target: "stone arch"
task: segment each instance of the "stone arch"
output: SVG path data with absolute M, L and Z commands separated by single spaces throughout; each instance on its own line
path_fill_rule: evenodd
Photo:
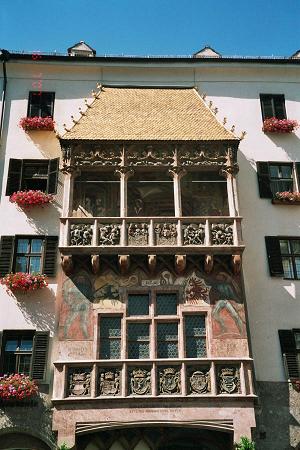
M 27 432 L 18 432 L 20 431 L 10 429 L 9 431 L 1 432 L 0 435 L 0 450 L 20 449 L 33 450 L 54 450 L 56 447 L 51 443 L 47 442 L 39 436 Z

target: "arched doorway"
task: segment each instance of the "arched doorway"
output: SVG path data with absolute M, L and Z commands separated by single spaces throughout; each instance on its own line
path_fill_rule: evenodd
M 219 431 L 201 429 L 197 428 L 171 427 L 162 427 L 143 427 L 116 429 L 81 436 L 77 438 L 77 446 L 78 450 L 228 450 L 232 449 L 233 441 L 233 434 Z
M 51 450 L 51 448 L 44 442 L 40 439 L 26 433 L 10 432 L 11 433 L 0 434 L 0 450 Z

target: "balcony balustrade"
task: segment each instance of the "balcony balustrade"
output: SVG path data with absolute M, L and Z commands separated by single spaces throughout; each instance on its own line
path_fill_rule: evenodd
M 241 217 L 199 216 L 200 217 L 128 217 L 124 218 L 110 217 L 65 217 L 61 218 L 60 250 L 65 254 L 93 254 L 101 252 L 107 254 L 143 254 L 147 253 L 164 254 L 177 252 L 187 254 L 199 253 L 206 254 L 210 253 L 227 254 L 241 254 L 244 248 L 241 231 Z
M 254 397 L 252 373 L 252 360 L 248 358 L 207 358 L 187 359 L 145 360 L 105 360 L 83 361 L 65 361 L 55 362 L 55 383 L 52 401 L 71 401 L 116 399 L 145 398 L 195 397 L 214 398 L 232 397 L 237 398 Z

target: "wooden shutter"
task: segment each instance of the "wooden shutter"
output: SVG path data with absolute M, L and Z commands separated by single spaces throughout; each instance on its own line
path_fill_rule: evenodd
M 45 379 L 46 375 L 47 359 L 48 355 L 49 339 L 49 332 L 36 331 L 35 334 L 33 344 L 32 362 L 31 367 L 31 375 L 33 379 L 41 381 Z
M 58 169 L 59 163 L 59 158 L 55 158 L 57 159 L 53 159 L 49 160 L 48 169 L 47 191 L 47 193 L 52 194 L 56 194 L 57 190 Z
M 263 120 L 267 119 L 265 118 L 270 118 L 274 116 L 274 110 L 273 106 L 272 97 L 271 95 L 260 95 L 261 104 L 262 116 Z
M 269 163 L 267 162 L 258 162 L 256 163 L 257 167 L 257 173 L 259 189 L 259 193 L 261 198 L 273 198 L 273 195 L 271 189 L 271 183 L 269 173 Z
M 285 100 L 284 95 L 274 95 L 273 100 L 274 104 L 275 116 L 277 119 L 286 119 Z
M 266 236 L 265 239 L 269 266 L 270 274 L 271 276 L 276 277 L 276 276 L 281 277 L 284 275 L 280 246 L 279 238 L 278 237 L 270 236 Z
M 48 276 L 51 277 L 55 276 L 56 272 L 57 251 L 58 241 L 58 237 L 56 236 L 47 236 L 46 238 L 45 236 L 44 258 L 43 273 Z
M 295 341 L 293 331 L 291 330 L 278 330 L 280 342 L 281 350 L 284 358 L 284 362 L 287 378 L 299 378 L 300 374 L 299 373 L 298 361 Z
M 0 276 L 4 276 L 12 271 L 13 258 L 14 250 L 14 245 L 15 237 L 13 236 L 3 236 L 1 237 L 0 246 Z
M 6 191 L 6 195 L 10 195 L 17 191 L 21 188 L 23 159 L 10 159 L 8 173 L 7 186 Z
M 300 162 L 296 162 L 296 171 L 298 183 L 298 188 L 300 191 Z

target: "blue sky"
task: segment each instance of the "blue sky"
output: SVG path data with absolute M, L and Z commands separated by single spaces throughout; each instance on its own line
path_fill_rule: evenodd
M 289 56 L 300 48 L 300 0 L 185 0 L 51 0 L 47 2 L 40 0 L 0 0 L 0 47 L 10 50 L 31 51 L 35 50 L 65 52 L 67 48 L 82 39 L 96 49 L 97 54 L 172 55 L 191 54 L 207 44 L 211 46 L 224 55 L 278 55 Z

